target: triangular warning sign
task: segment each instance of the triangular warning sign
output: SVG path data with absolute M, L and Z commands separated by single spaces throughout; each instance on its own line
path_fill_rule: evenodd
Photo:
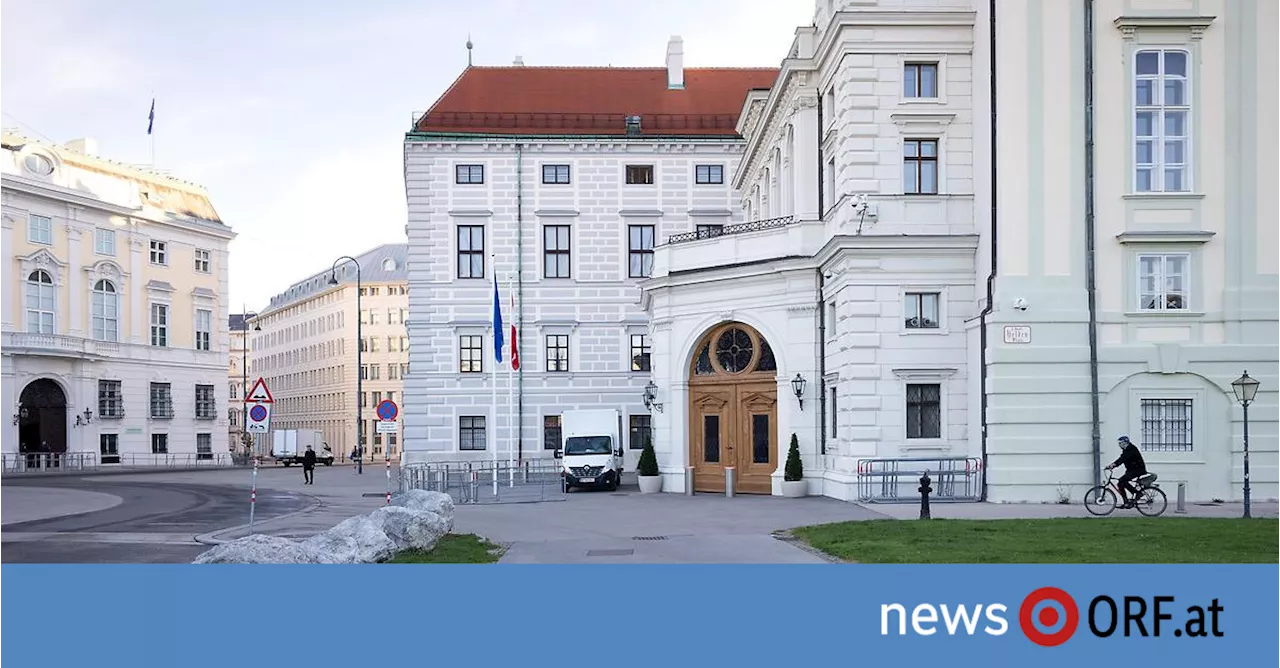
M 274 400 L 268 389 L 264 379 L 260 377 L 257 380 L 251 391 L 246 396 L 245 403 L 269 403 L 273 404 Z

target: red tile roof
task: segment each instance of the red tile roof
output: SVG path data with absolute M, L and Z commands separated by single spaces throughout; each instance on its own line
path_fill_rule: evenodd
M 685 68 L 685 89 L 672 90 L 667 87 L 667 68 L 469 66 L 416 124 L 417 132 L 472 134 L 527 135 L 627 135 L 626 116 L 641 116 L 641 136 L 736 136 L 736 122 L 749 89 L 770 89 L 780 71 L 775 68 Z

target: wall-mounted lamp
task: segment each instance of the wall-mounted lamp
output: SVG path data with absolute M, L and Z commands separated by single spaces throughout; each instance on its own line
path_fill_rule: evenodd
M 27 409 L 19 404 L 19 409 L 13 416 L 13 424 L 15 425 L 19 424 L 20 420 L 28 417 L 29 413 Z
M 803 410 L 803 396 L 805 387 L 807 381 L 798 373 L 795 378 L 791 381 L 793 392 L 798 399 L 801 410 Z
M 89 408 L 86 408 L 82 414 L 76 416 L 75 426 L 82 426 L 91 422 L 92 412 Z
M 655 409 L 659 412 L 663 412 L 663 405 L 656 401 L 657 394 L 657 387 L 651 380 L 645 387 L 643 395 L 644 404 L 649 411 Z

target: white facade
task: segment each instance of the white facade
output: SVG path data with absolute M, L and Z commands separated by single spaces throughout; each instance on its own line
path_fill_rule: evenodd
M 219 220 L 203 188 L 96 157 L 90 140 L 55 146 L 6 132 L 0 169 L 3 173 L 3 404 L 13 411 L 2 443 L 6 466 L 47 465 L 70 459 L 141 465 L 154 463 L 216 461 L 228 453 L 226 386 L 229 344 L 226 330 L 227 246 L 235 234 Z

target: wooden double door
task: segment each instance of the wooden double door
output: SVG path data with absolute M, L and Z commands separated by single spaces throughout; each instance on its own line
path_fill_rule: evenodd
M 724 493 L 726 486 L 726 468 L 733 467 L 735 478 L 734 493 L 772 494 L 772 475 L 779 465 L 777 429 L 777 386 L 775 381 L 722 381 L 707 383 L 690 384 L 690 461 L 694 469 L 695 491 Z

